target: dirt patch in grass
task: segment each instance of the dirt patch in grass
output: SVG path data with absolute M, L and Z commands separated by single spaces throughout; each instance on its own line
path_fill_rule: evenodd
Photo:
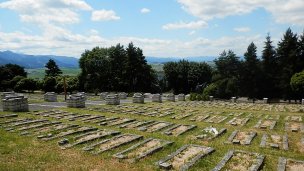
M 303 171 L 304 169 L 304 163 L 299 163 L 292 161 L 288 160 L 287 163 L 286 167 L 286 171 Z
M 135 150 L 135 151 L 128 154 L 128 158 L 132 158 L 142 154 L 149 150 L 159 146 L 161 145 L 161 142 L 158 140 L 154 139 L 146 143 L 142 146 Z
M 176 156 L 171 160 L 173 168 L 177 170 L 184 164 L 190 160 L 195 156 L 202 152 L 203 150 L 202 148 L 193 146 L 188 147 L 186 150 L 185 150 L 180 153 L 180 154 Z

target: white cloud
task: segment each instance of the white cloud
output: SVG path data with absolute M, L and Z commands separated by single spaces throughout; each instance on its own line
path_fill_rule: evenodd
M 92 12 L 91 20 L 96 21 L 103 21 L 118 20 L 120 19 L 120 17 L 116 15 L 115 11 L 111 10 L 97 10 Z
M 181 29 L 199 29 L 207 27 L 208 25 L 205 21 L 199 20 L 201 21 L 195 21 L 186 23 L 186 22 L 181 21 L 178 23 L 171 23 L 167 24 L 162 27 L 164 30 L 168 30 Z
M 249 13 L 258 8 L 263 8 L 272 14 L 276 22 L 280 23 L 284 23 L 298 25 L 304 25 L 304 1 L 302 0 L 253 0 L 249 1 L 229 0 L 220 0 L 216 1 L 210 0 L 178 0 L 184 10 L 194 16 L 198 17 L 203 20 L 207 21 L 216 18 L 223 18 L 228 16 L 239 15 Z
M 139 11 L 144 14 L 146 13 L 150 13 L 151 11 L 151 10 L 147 8 L 143 8 Z
M 252 30 L 248 27 L 238 27 L 233 29 L 235 30 L 233 31 L 240 32 L 249 32 Z
M 76 11 L 79 10 L 91 10 L 92 7 L 82 0 L 13 0 L 0 3 L 0 8 L 5 8 L 13 10 L 19 13 L 20 18 L 24 22 L 28 22 L 40 24 L 51 23 L 70 24 L 74 23 L 78 23 L 80 19 Z
M 237 55 L 243 55 L 248 45 L 253 41 L 258 46 L 258 52 L 261 52 L 265 40 L 264 36 L 259 35 L 249 36 L 223 37 L 216 39 L 209 39 L 201 37 L 186 41 L 181 40 L 155 39 L 136 37 L 122 37 L 104 38 L 94 30 L 89 30 L 84 34 L 75 34 L 61 27 L 49 25 L 51 26 L 43 35 L 32 35 L 21 32 L 16 32 L 6 33 L 0 31 L 0 39 L 1 49 L 13 50 L 14 51 L 31 54 L 43 54 L 62 55 L 79 57 L 87 49 L 91 49 L 96 46 L 107 47 L 120 43 L 125 46 L 132 41 L 137 46 L 141 48 L 146 56 L 176 56 L 180 57 L 197 56 L 218 56 L 223 50 L 232 49 Z M 271 39 L 275 41 L 275 38 Z

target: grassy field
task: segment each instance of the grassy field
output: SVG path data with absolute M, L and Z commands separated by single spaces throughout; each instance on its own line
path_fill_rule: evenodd
M 126 129 L 115 126 L 100 126 L 96 124 L 88 123 L 84 123 L 80 121 L 69 121 L 64 119 L 59 121 L 67 123 L 74 123 L 85 126 L 91 126 L 103 129 L 108 129 L 120 131 L 123 133 L 130 133 L 144 136 L 144 138 L 156 138 L 164 140 L 173 141 L 173 145 L 169 146 L 162 150 L 135 163 L 130 163 L 126 161 L 113 158 L 112 155 L 125 149 L 136 143 L 132 143 L 104 153 L 96 155 L 80 150 L 84 145 L 67 150 L 61 150 L 57 144 L 58 139 L 46 142 L 38 140 L 33 136 L 20 136 L 17 132 L 13 133 L 7 132 L 0 128 L 0 170 L 160 170 L 154 163 L 186 144 L 194 144 L 207 146 L 215 148 L 215 152 L 205 157 L 195 164 L 190 170 L 208 170 L 213 169 L 229 150 L 235 149 L 264 154 L 266 156 L 262 170 L 266 171 L 271 170 L 276 170 L 279 157 L 285 157 L 300 160 L 304 160 L 304 146 L 300 146 L 300 140 L 304 133 L 297 132 L 286 132 L 284 129 L 285 117 L 288 116 L 298 115 L 303 117 L 303 113 L 297 113 L 289 111 L 281 112 L 272 110 L 272 111 L 248 109 L 233 109 L 226 107 L 202 107 L 202 105 L 190 106 L 191 105 L 180 106 L 175 103 L 166 102 L 162 104 L 153 103 L 139 104 L 124 104 L 127 106 L 138 106 L 138 108 L 152 107 L 147 109 L 147 113 L 156 108 L 164 109 L 171 108 L 175 115 L 194 112 L 193 116 L 183 119 L 171 119 L 171 116 L 159 117 L 155 117 L 131 114 L 127 112 L 117 112 L 117 107 L 107 106 L 96 106 L 96 108 L 103 109 L 113 109 L 113 112 L 105 111 L 95 111 L 92 106 L 91 110 L 87 109 L 72 109 L 62 108 L 61 110 L 79 114 L 102 115 L 108 117 L 113 117 L 130 118 L 138 120 L 144 120 L 165 121 L 176 124 L 193 124 L 198 127 L 177 137 L 165 135 L 162 130 L 154 133 L 143 132 L 136 129 Z M 260 144 L 263 133 L 276 134 L 282 135 L 287 134 L 289 143 L 289 150 L 286 151 L 272 148 L 260 148 Z M 234 130 L 251 131 L 257 132 L 257 137 L 254 138 L 251 145 L 223 144 Z M 227 128 L 227 132 L 222 136 L 211 141 L 205 141 L 194 139 L 194 136 L 199 134 L 203 128 L 213 125 L 215 127 Z M 212 123 L 189 121 L 195 115 L 206 113 L 211 111 L 215 113 L 210 115 L 219 115 L 228 117 L 223 123 Z M 256 123 L 267 115 L 273 117 L 281 115 L 274 130 L 253 128 Z M 243 126 L 234 126 L 225 124 L 235 116 L 230 116 L 234 113 L 244 112 L 244 114 L 238 117 L 244 118 L 252 112 L 252 116 L 247 124 Z M 41 116 L 37 116 L 32 113 L 19 113 L 19 118 L 41 118 Z M 7 114 L 7 112 L 1 112 L 0 114 Z M 286 107 L 284 109 L 288 110 L 290 108 Z M 192 111 L 197 109 L 197 113 Z M 225 112 L 218 114 L 215 112 Z M 4 120 L 0 118 L 0 123 Z M 52 120 L 57 120 L 55 119 L 46 118 Z

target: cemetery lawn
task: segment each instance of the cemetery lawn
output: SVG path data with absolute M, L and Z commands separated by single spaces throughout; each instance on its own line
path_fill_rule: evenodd
M 214 148 L 215 152 L 201 159 L 188 170 L 211 170 L 218 164 L 229 150 L 240 150 L 262 154 L 266 156 L 263 165 L 262 170 L 276 170 L 279 156 L 299 160 L 304 160 L 304 150 L 299 147 L 301 139 L 304 135 L 299 132 L 285 132 L 285 117 L 295 115 L 304 117 L 303 113 L 298 113 L 287 111 L 286 112 L 245 109 L 233 109 L 213 107 L 206 108 L 201 105 L 193 106 L 180 106 L 170 102 L 165 102 L 161 104 L 157 103 L 133 104 L 122 104 L 125 106 L 131 106 L 148 107 L 155 108 L 159 106 L 163 109 L 172 108 L 175 114 L 163 117 L 154 117 L 134 114 L 130 114 L 126 112 L 102 112 L 93 109 L 96 108 L 118 108 L 115 106 L 102 105 L 90 107 L 83 109 L 61 108 L 59 110 L 80 114 L 102 115 L 106 117 L 117 117 L 134 119 L 139 120 L 146 120 L 163 121 L 178 124 L 196 125 L 196 128 L 176 137 L 163 134 L 164 129 L 152 133 L 140 131 L 136 129 L 131 129 L 119 128 L 116 126 L 102 126 L 92 123 L 84 123 L 79 120 L 74 121 L 60 120 L 65 123 L 74 123 L 83 126 L 89 126 L 96 127 L 100 129 L 107 129 L 144 136 L 144 139 L 151 138 L 155 138 L 174 142 L 173 144 L 137 162 L 133 163 L 111 157 L 115 154 L 139 142 L 143 141 L 142 139 L 106 152 L 96 155 L 86 152 L 82 150 L 83 145 L 74 147 L 66 150 L 61 150 L 57 143 L 62 138 L 49 141 L 44 141 L 38 140 L 34 135 L 24 136 L 20 136 L 18 132 L 8 132 L 0 127 L 0 170 L 110 170 L 159 170 L 155 163 L 175 151 L 179 148 L 187 144 L 193 144 L 206 146 Z M 262 137 L 264 133 L 271 134 L 288 135 L 289 148 L 287 151 L 271 148 L 261 148 L 260 145 Z M 257 132 L 257 136 L 253 140 L 250 145 L 228 144 L 224 143 L 235 130 Z M 205 141 L 193 138 L 203 132 L 202 129 L 211 125 L 215 127 L 227 128 L 227 132 L 211 141 Z M 202 121 L 189 121 L 193 116 L 206 113 L 210 111 L 215 112 L 225 112 L 221 114 L 213 114 L 227 116 L 227 119 L 220 123 L 209 123 Z M 270 117 L 280 115 L 276 125 L 273 130 L 254 128 L 258 121 L 268 115 Z M 244 113 L 238 118 L 244 118 L 252 113 L 249 121 L 243 126 L 233 126 L 226 123 L 237 116 L 228 115 L 232 113 Z M 172 115 L 183 114 L 192 110 L 198 110 L 192 116 L 182 119 L 171 119 Z M 42 116 L 34 115 L 34 111 L 29 113 L 18 113 L 19 118 L 42 118 Z M 13 112 L 0 112 L 0 116 L 5 114 L 9 114 Z M 50 118 L 43 118 L 48 120 L 58 121 L 58 120 Z M 6 119 L 0 119 L 1 122 Z

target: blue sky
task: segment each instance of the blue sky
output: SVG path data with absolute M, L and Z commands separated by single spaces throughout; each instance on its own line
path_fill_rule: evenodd
M 0 0 L 0 50 L 11 50 L 17 52 L 31 54 L 47 54 L 80 57 L 81 53 L 96 46 L 107 47 L 119 43 L 126 45 L 131 41 L 137 46 L 143 49 L 145 56 L 170 57 L 216 56 L 224 50 L 230 49 L 239 55 L 243 55 L 250 42 L 254 42 L 258 48 L 258 53 L 261 53 L 265 37 L 269 31 L 275 46 L 289 26 L 295 33 L 302 34 L 304 29 L 304 0 L 298 0 L 256 0 L 251 1 L 231 0 L 111 0 Z

